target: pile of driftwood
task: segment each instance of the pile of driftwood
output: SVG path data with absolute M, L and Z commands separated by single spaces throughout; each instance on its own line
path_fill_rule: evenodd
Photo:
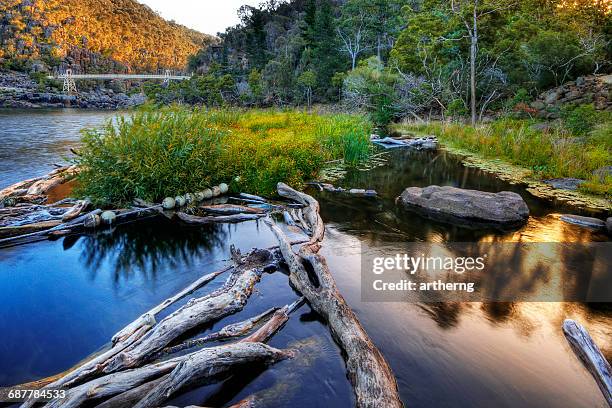
M 386 148 L 408 147 L 417 149 L 418 150 L 436 150 L 438 146 L 438 139 L 434 136 L 430 136 L 415 138 L 410 136 L 404 137 L 394 137 L 396 138 L 388 137 L 382 138 L 377 135 L 371 135 L 370 139 L 372 143 L 374 143 Z
M 228 186 L 224 183 L 203 191 L 174 197 L 168 197 L 158 204 L 150 203 L 136 198 L 131 208 L 113 210 L 91 209 L 91 202 L 87 200 L 64 199 L 51 204 L 5 202 L 0 209 L 0 246 L 6 246 L 37 241 L 41 239 L 55 238 L 71 234 L 77 234 L 103 227 L 113 226 L 164 215 L 168 219 L 190 225 L 203 225 L 217 223 L 234 223 L 255 220 L 275 212 L 283 212 L 286 219 L 303 227 L 304 222 L 295 210 L 301 208 L 300 204 L 290 203 L 272 202 L 261 197 L 243 193 L 236 197 L 223 196 L 228 192 Z M 21 189 L 16 187 L 29 185 L 42 193 L 36 195 L 38 202 L 44 202 L 48 199 L 44 194 L 45 190 L 35 183 L 57 183 L 66 176 L 67 170 L 56 175 L 20 183 L 1 191 L 0 195 L 8 197 L 29 197 L 25 188 Z M 230 199 L 238 204 L 229 204 Z
M 244 256 L 232 248 L 232 264 L 224 269 L 204 276 L 141 316 L 114 335 L 107 350 L 63 373 L 21 386 L 40 389 L 63 387 L 67 397 L 46 402 L 48 407 L 76 407 L 86 403 L 106 407 L 157 407 L 182 390 L 219 381 L 241 367 L 256 363 L 272 364 L 291 357 L 301 350 L 279 350 L 265 344 L 288 320 L 292 311 L 297 309 L 304 300 L 324 319 L 345 357 L 348 377 L 353 386 L 358 407 L 402 407 L 396 380 L 387 362 L 371 340 L 338 290 L 324 258 L 318 254 L 326 230 L 319 214 L 319 203 L 313 198 L 281 183 L 277 186 L 279 195 L 292 201 L 289 206 L 308 234 L 307 239 L 298 243 L 290 242 L 281 228 L 269 217 L 264 218 L 278 240 L 279 247 L 254 250 Z M 270 310 L 202 337 L 184 340 L 184 335 L 194 329 L 241 311 L 247 302 L 262 274 L 275 272 L 281 265 L 288 266 L 291 286 L 304 297 L 290 305 Z M 158 322 L 157 318 L 162 311 L 193 293 L 217 277 L 229 273 L 224 287 L 203 296 L 189 299 L 184 305 Z M 210 206 L 204 210 L 227 218 L 243 208 Z M 241 196 L 237 200 L 255 201 L 272 207 L 280 205 L 252 196 Z M 257 405 L 256 394 L 236 405 L 243 407 Z M 206 348 L 207 342 L 224 340 L 224 344 Z M 255 207 L 247 207 L 252 215 L 262 215 Z M 37 400 L 29 400 L 22 406 L 29 407 L 36 405 Z M 284 217 L 293 219 L 287 210 Z

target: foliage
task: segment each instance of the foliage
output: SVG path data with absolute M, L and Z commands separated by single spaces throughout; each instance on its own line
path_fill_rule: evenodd
M 161 68 L 184 69 L 189 55 L 194 54 L 202 47 L 213 42 L 213 37 L 189 29 L 173 22 L 166 21 L 149 8 L 133 0 L 7 0 L 0 2 L 0 59 L 7 67 L 14 66 L 14 61 L 28 62 L 42 61 L 55 66 L 65 59 L 70 59 L 81 69 L 91 71 L 110 69 L 128 69 L 154 71 Z
M 500 119 L 490 124 L 474 127 L 461 124 L 435 122 L 417 125 L 403 125 L 402 129 L 422 132 L 437 135 L 442 142 L 452 147 L 474 152 L 487 158 L 500 159 L 532 169 L 544 178 L 572 177 L 590 180 L 583 187 L 586 191 L 612 196 L 612 180 L 593 176 L 593 171 L 612 164 L 612 119 L 608 120 L 585 138 L 577 138 L 563 128 L 553 128 L 546 131 L 540 130 L 533 126 L 533 121 L 509 119 Z
M 598 112 L 592 104 L 585 105 L 575 106 L 569 105 L 560 111 L 564 122 L 565 127 L 571 132 L 577 135 L 584 135 L 592 131 L 597 123 L 601 123 L 612 120 L 612 115 L 608 112 Z
M 91 129 L 84 132 L 82 153 L 75 162 L 84 169 L 78 176 L 78 195 L 91 197 L 96 203 L 109 204 L 129 203 L 135 196 L 158 203 L 163 197 L 201 190 L 222 182 L 231 183 L 232 190 L 271 196 L 275 193 L 277 182 L 282 181 L 298 187 L 306 181 L 315 177 L 326 161 L 342 159 L 349 164 L 356 164 L 368 159 L 370 150 L 369 136 L 371 127 L 364 117 L 344 115 L 313 115 L 296 111 L 255 111 L 188 109 L 184 107 L 173 106 L 161 109 L 146 107 L 128 117 L 108 122 L 102 129 Z

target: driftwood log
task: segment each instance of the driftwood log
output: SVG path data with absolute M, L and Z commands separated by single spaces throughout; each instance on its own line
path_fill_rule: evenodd
M 52 188 L 64 183 L 74 177 L 78 172 L 78 168 L 74 166 L 66 166 L 54 170 L 44 176 L 33 178 L 19 182 L 0 190 L 0 202 L 13 197 L 17 202 L 24 202 L 33 201 L 38 202 L 40 197 L 44 197 Z M 24 197 L 30 197 L 25 200 Z
M 563 330 L 565 335 L 573 350 L 589 371 L 595 380 L 609 406 L 612 407 L 612 369 L 610 364 L 603 355 L 585 328 L 577 322 L 567 319 L 563 324 Z
M 218 223 L 238 223 L 247 221 L 256 220 L 264 216 L 261 214 L 238 214 L 219 216 L 209 216 L 203 217 L 191 215 L 181 212 L 176 213 L 177 218 L 185 223 L 193 225 L 204 225 Z
M 317 254 L 324 234 L 324 225 L 319 214 L 319 204 L 315 199 L 303 193 L 295 191 L 285 184 L 278 183 L 278 195 L 295 200 L 306 205 L 303 211 L 312 232 L 311 240 L 296 253 L 282 230 L 269 218 L 265 220 L 279 241 L 281 253 L 290 270 L 290 282 L 307 300 L 313 309 L 322 316 L 327 323 L 333 336 L 345 354 L 349 379 L 353 385 L 358 407 L 402 407 L 396 380 L 387 362 L 373 343 L 340 293 L 323 257 Z

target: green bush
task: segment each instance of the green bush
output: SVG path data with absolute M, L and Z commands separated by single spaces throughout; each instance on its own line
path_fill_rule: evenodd
M 561 115 L 564 121 L 565 127 L 571 132 L 576 135 L 585 135 L 592 131 L 601 118 L 604 116 L 598 112 L 592 104 L 587 105 L 573 106 L 569 105 L 561 110 Z
M 464 103 L 461 99 L 455 99 L 449 103 L 446 109 L 446 115 L 456 118 L 463 117 L 468 115 L 468 110 Z
M 371 147 L 369 140 L 371 125 L 364 117 L 345 115 L 315 115 L 294 111 L 283 112 L 191 109 L 175 106 L 159 109 L 147 106 L 126 118 L 121 117 L 99 129 L 88 129 L 83 133 L 81 155 L 74 160 L 82 169 L 78 177 L 77 195 L 90 197 L 96 204 L 117 205 L 129 203 L 136 197 L 159 203 L 163 197 L 199 191 L 222 182 L 228 183 L 233 190 L 270 196 L 275 194 L 277 182 L 283 181 L 299 188 L 306 180 L 314 178 L 327 161 L 341 159 L 352 165 L 368 159 Z

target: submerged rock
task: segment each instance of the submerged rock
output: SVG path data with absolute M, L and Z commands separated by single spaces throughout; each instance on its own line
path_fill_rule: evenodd
M 432 214 L 440 214 L 479 222 L 510 225 L 524 223 L 529 215 L 529 209 L 521 196 L 515 193 L 506 191 L 497 193 L 492 193 L 473 190 L 467 190 L 449 186 L 441 187 L 435 185 L 423 188 L 415 187 L 407 188 L 395 202 L 409 208 L 420 209 Z
M 564 214 L 559 218 L 563 221 L 572 224 L 593 229 L 600 230 L 606 228 L 606 223 L 599 219 L 595 218 L 569 214 Z
M 573 178 L 559 178 L 553 179 L 546 180 L 543 182 L 557 189 L 561 189 L 573 191 L 577 190 L 580 185 L 585 182 L 585 180 Z

